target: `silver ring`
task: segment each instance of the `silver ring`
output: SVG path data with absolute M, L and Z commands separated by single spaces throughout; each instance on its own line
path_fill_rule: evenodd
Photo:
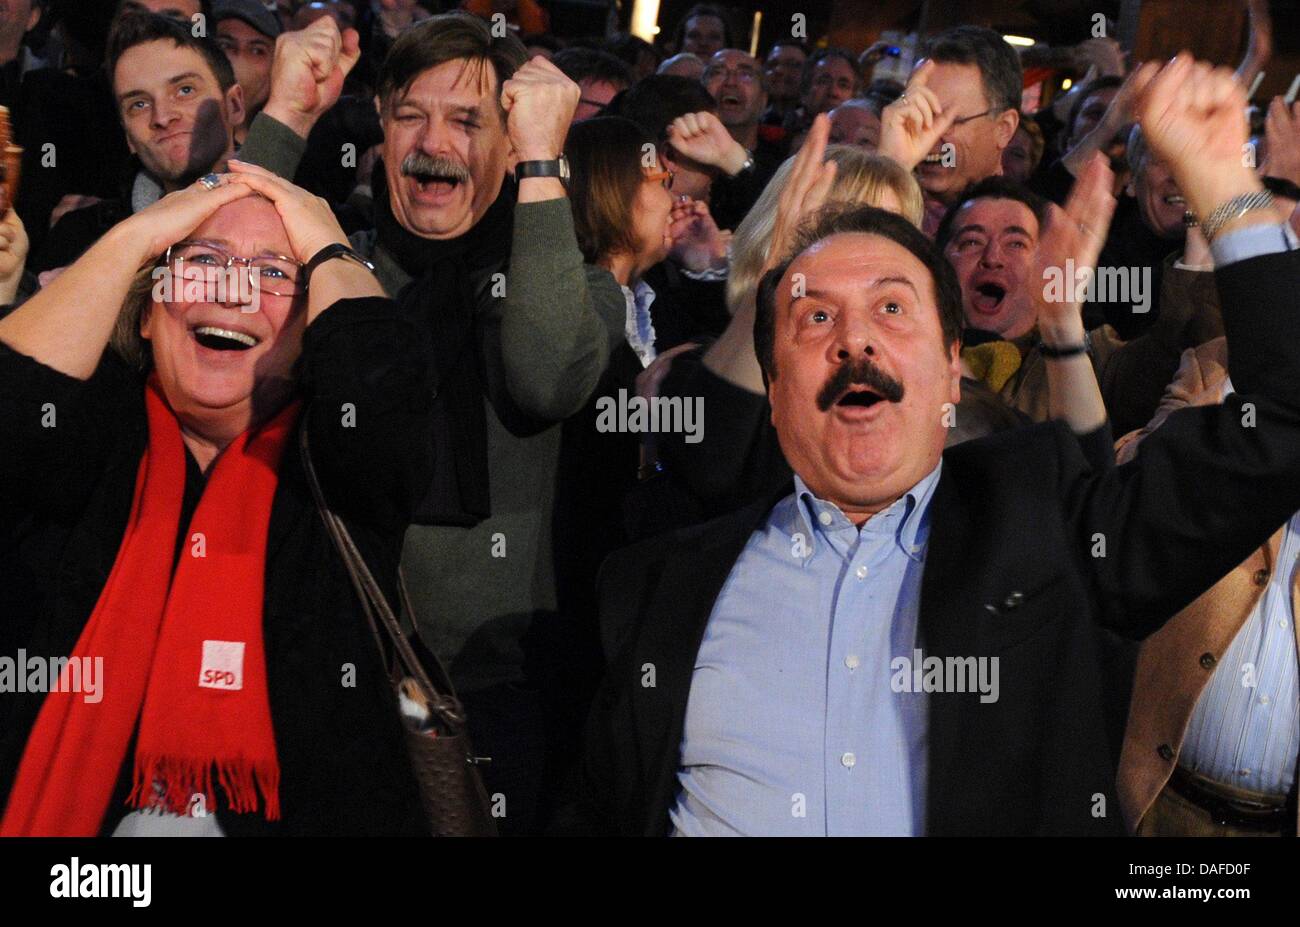
M 214 173 L 210 173 L 198 179 L 198 183 L 209 190 L 213 190 L 220 186 L 220 178 L 218 174 Z
M 903 92 L 897 97 L 897 101 L 904 103 L 906 102 L 906 94 L 907 93 Z

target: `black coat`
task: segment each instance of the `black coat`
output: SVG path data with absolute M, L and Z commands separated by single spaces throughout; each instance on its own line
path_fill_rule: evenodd
M 1123 722 L 1126 661 L 1116 657 L 1107 628 L 1133 638 L 1145 637 L 1244 559 L 1300 506 L 1300 323 L 1293 297 L 1300 289 L 1300 252 L 1258 257 L 1217 270 L 1237 394 L 1222 406 L 1180 410 L 1144 444 L 1135 462 L 1105 471 L 1089 468 L 1076 440 L 1061 423 L 1038 425 L 961 444 L 948 450 L 935 493 L 919 613 L 918 644 L 928 657 L 1000 657 L 999 700 L 981 705 L 978 693 L 930 695 L 927 835 L 1122 834 L 1123 826 L 1113 783 Z M 664 835 L 676 796 L 680 745 L 696 655 L 715 601 L 737 558 L 774 501 L 770 499 L 741 512 L 615 553 L 602 569 L 599 594 L 602 641 L 610 667 L 591 715 L 579 789 L 567 825 L 625 834 Z M 647 663 L 656 667 L 656 685 L 641 685 Z M 1105 538 L 1105 557 L 1093 556 L 1098 534 Z
M 361 608 L 316 509 L 299 460 L 296 434 L 284 452 L 269 522 L 264 611 L 264 633 L 269 699 L 280 770 L 281 821 L 274 825 L 218 807 L 218 818 L 226 834 L 428 834 L 393 695 Z M 109 351 L 89 381 L 72 379 L 0 344 L 0 424 L 7 446 L 0 458 L 0 654 L 70 655 L 100 595 L 122 540 L 147 431 L 143 379 Z M 421 332 L 384 299 L 341 300 L 316 319 L 305 332 L 299 385 L 305 406 L 298 425 L 309 429 L 314 460 L 331 507 L 343 515 L 376 576 L 392 597 L 403 534 L 413 508 L 429 482 L 434 457 L 427 418 L 431 353 Z M 40 694 L 0 696 L 0 805 L 7 797 L 25 744 L 43 699 Z M 47 403 L 57 416 L 55 428 L 41 427 Z M 355 405 L 354 425 L 346 425 L 344 403 Z

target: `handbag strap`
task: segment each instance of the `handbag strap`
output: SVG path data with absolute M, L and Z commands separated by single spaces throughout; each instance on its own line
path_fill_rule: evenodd
M 381 588 L 371 572 L 341 517 L 328 507 L 310 453 L 308 433 L 305 420 L 299 430 L 299 448 L 302 465 L 318 511 L 335 546 L 343 561 L 361 603 L 384 664 L 394 685 L 398 684 L 403 676 L 412 677 L 424 689 L 432 710 L 449 726 L 460 729 L 465 723 L 464 713 L 448 673 L 436 654 L 426 648 L 438 686 L 433 683 L 425 663 L 417 655 Z M 399 565 L 398 574 L 399 606 L 412 628 L 416 627 L 408 590 Z M 383 641 L 387 636 L 395 656 L 391 663 Z

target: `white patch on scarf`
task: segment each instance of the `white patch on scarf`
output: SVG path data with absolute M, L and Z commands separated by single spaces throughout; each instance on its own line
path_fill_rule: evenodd
M 245 642 L 205 640 L 203 644 L 201 672 L 198 683 L 200 687 L 232 690 L 242 690 Z

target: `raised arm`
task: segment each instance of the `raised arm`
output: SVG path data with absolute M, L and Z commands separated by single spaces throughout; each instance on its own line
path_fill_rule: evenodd
M 517 412 L 543 423 L 559 421 L 580 410 L 595 388 L 607 364 L 612 342 L 622 334 L 623 303 L 620 291 L 616 301 L 595 299 L 578 244 L 565 188 L 559 179 L 534 177 L 520 180 L 511 253 L 503 298 L 494 299 L 483 345 L 487 358 L 490 398 L 502 417 L 513 422 Z M 580 94 L 578 86 L 548 61 L 539 57 L 525 64 L 503 85 L 501 100 L 507 112 L 507 129 L 516 161 L 558 159 Z M 615 309 L 603 316 L 599 307 L 609 304 Z
M 1115 136 L 1134 121 L 1135 88 L 1140 68 L 1130 73 L 1120 87 L 1097 125 L 1080 139 L 1062 158 L 1062 163 L 1072 176 L 1079 177 L 1095 155 L 1104 150 Z
M 779 199 L 776 218 L 764 265 L 764 273 L 779 263 L 793 244 L 795 233 L 801 223 L 823 206 L 833 186 L 837 168 L 836 162 L 824 160 L 830 129 L 829 118 L 822 113 L 816 117 L 798 154 Z M 737 307 L 729 326 L 704 355 L 704 364 L 710 371 L 734 385 L 760 395 L 766 392 L 755 352 L 753 336 L 755 306 L 752 298 L 744 305 Z
M 1221 297 L 1234 392 L 1222 405 L 1174 412 L 1145 442 L 1134 461 L 1100 476 L 1083 473 L 1076 459 L 1063 452 L 1062 490 L 1103 619 L 1123 632 L 1139 636 L 1149 633 L 1240 562 L 1300 506 L 1300 318 L 1294 302 L 1300 289 L 1300 260 L 1293 237 L 1270 209 L 1246 209 L 1238 198 L 1261 191 L 1260 181 L 1239 156 L 1247 134 L 1244 90 L 1226 68 L 1213 69 L 1182 54 L 1161 69 L 1148 65 L 1136 112 L 1154 152 L 1171 169 L 1192 210 L 1206 222 L 1221 205 L 1229 219 L 1210 239 Z M 1099 535 L 1105 539 L 1106 557 L 1091 556 Z
M 356 30 L 348 29 L 340 33 L 333 19 L 326 15 L 312 23 L 308 28 L 284 33 L 277 39 L 272 69 L 270 95 L 266 105 L 249 126 L 248 134 L 239 153 L 240 160 L 261 166 L 288 180 L 293 180 L 306 149 L 307 138 L 320 117 L 338 101 L 345 78 L 359 60 L 359 38 Z
M 1045 299 L 1044 270 L 1065 268 L 1071 259 L 1075 268 L 1094 269 L 1116 205 L 1112 190 L 1114 178 L 1104 158 L 1097 154 L 1073 187 L 1064 209 L 1049 203 L 1049 219 L 1039 241 L 1035 294 L 1038 313 L 1038 328 L 1045 349 L 1050 416 L 1066 422 L 1076 435 L 1085 435 L 1106 424 L 1107 416 L 1093 364 L 1085 350 L 1085 333 L 1081 303 L 1050 302 Z M 1059 352 L 1072 352 L 1058 357 Z

